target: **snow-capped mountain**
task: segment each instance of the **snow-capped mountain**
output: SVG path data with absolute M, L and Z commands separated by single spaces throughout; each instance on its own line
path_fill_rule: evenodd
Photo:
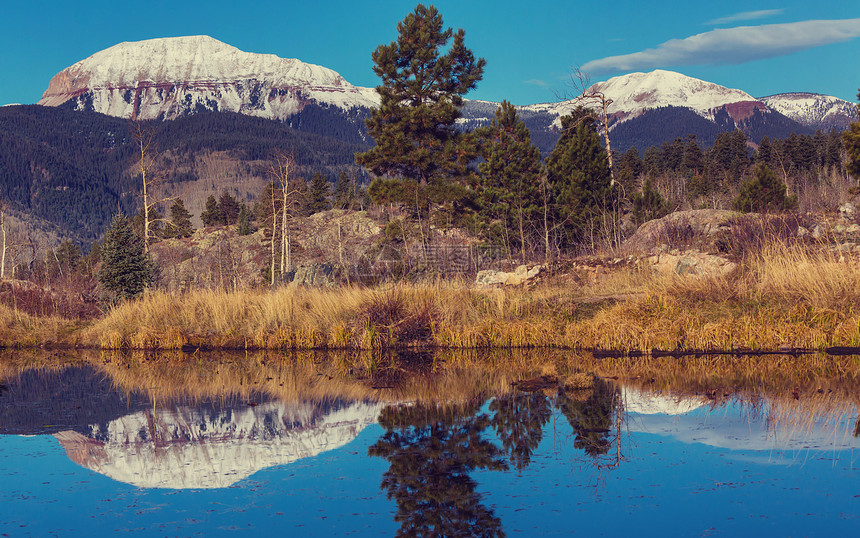
M 247 53 L 207 36 L 190 36 L 120 43 L 78 62 L 55 75 L 38 105 L 59 106 L 71 101 L 75 109 L 91 110 L 113 116 L 129 117 L 136 113 L 140 119 L 170 119 L 200 110 L 230 111 L 272 119 L 286 119 L 310 103 L 334 106 L 346 110 L 358 107 L 372 107 L 378 103 L 375 90 L 353 86 L 331 69 L 269 54 Z
M 212 413 L 203 408 L 187 407 L 140 411 L 115 419 L 104 425 L 91 425 L 89 436 L 70 430 L 55 434 L 71 459 L 80 465 L 119 481 L 145 488 L 220 488 L 229 486 L 267 467 L 287 464 L 344 446 L 355 438 L 365 427 L 376 422 L 383 405 L 378 403 L 356 402 L 346 405 L 329 405 L 327 409 L 308 403 L 269 402 L 253 407 L 249 406 Z
M 61 71 L 52 79 L 39 104 L 94 111 L 117 117 L 172 119 L 206 110 L 227 111 L 283 121 L 323 106 L 329 122 L 335 114 L 340 125 L 311 132 L 339 137 L 345 134 L 367 140 L 362 119 L 380 101 L 374 89 L 354 86 L 333 70 L 268 54 L 247 53 L 205 35 L 121 43 L 95 54 Z M 857 116 L 853 104 L 834 98 L 809 94 L 786 94 L 757 99 L 746 92 L 664 70 L 618 76 L 591 86 L 588 93 L 600 93 L 611 101 L 608 107 L 612 129 L 618 133 L 620 150 L 635 144 L 647 148 L 694 132 L 706 146 L 721 132 L 741 128 L 755 144 L 765 135 L 778 139 L 793 132 L 811 133 L 818 129 L 843 128 Z M 533 140 L 546 154 L 557 141 L 561 117 L 580 105 L 598 107 L 596 99 L 577 99 L 518 107 L 519 114 L 531 130 Z M 461 128 L 470 129 L 490 122 L 499 103 L 467 100 L 462 112 Z
M 734 119 L 743 119 L 751 114 L 753 109 L 768 111 L 767 107 L 745 92 L 697 79 L 675 72 L 663 70 L 656 70 L 648 73 L 634 73 L 615 77 L 603 82 L 596 83 L 589 87 L 586 94 L 601 94 L 610 101 L 607 112 L 616 124 L 639 116 L 649 110 L 672 106 L 686 108 L 709 120 L 713 120 L 717 112 L 725 108 Z M 597 108 L 600 104 L 599 100 L 580 97 L 557 103 L 548 103 L 526 106 L 522 109 L 532 112 L 545 112 L 559 117 L 568 114 L 578 106 Z
M 777 111 L 803 125 L 824 131 L 832 129 L 843 130 L 852 122 L 859 119 L 856 104 L 835 97 L 812 93 L 796 92 L 773 95 L 758 99 L 772 109 Z

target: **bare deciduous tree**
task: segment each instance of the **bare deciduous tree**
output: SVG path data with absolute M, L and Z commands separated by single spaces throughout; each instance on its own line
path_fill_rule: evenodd
M 613 158 L 609 133 L 609 119 L 608 108 L 613 101 L 591 84 L 590 76 L 578 67 L 573 67 L 570 78 L 572 87 L 576 95 L 572 97 L 567 94 L 561 97 L 576 100 L 593 113 L 586 117 L 594 121 L 599 127 L 604 139 L 610 174 L 610 186 L 614 187 L 616 183 L 614 172 Z
M 131 135 L 140 158 L 135 168 L 141 177 L 142 185 L 143 209 L 143 230 L 144 250 L 148 255 L 153 221 L 167 219 L 154 219 L 155 207 L 159 204 L 176 198 L 153 199 L 152 195 L 155 186 L 163 180 L 165 176 L 164 172 L 158 168 L 157 163 L 159 155 L 156 145 L 154 131 L 150 126 L 144 125 L 139 119 L 132 117 L 130 125 Z
M 296 168 L 295 159 L 286 151 L 277 151 L 272 157 L 268 168 L 266 172 L 272 182 L 273 187 L 271 196 L 272 212 L 272 234 L 270 275 L 272 286 L 275 282 L 276 254 L 276 241 L 278 225 L 280 224 L 280 262 L 279 266 L 280 274 L 284 274 L 292 269 L 290 238 L 290 232 L 287 221 L 293 216 L 290 210 L 291 200 L 299 191 L 294 184 L 294 179 Z M 280 190 L 281 208 L 276 208 L 276 188 Z M 280 211 L 280 223 L 278 214 Z

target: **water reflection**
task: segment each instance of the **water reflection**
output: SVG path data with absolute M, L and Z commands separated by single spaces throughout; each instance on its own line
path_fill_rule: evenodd
M 507 468 L 501 449 L 482 435 L 490 424 L 489 415 L 480 412 L 480 401 L 468 404 L 451 406 L 421 405 L 386 407 L 380 416 L 380 424 L 386 430 L 380 440 L 369 449 L 369 455 L 386 459 L 391 466 L 384 474 L 381 486 L 397 505 L 395 519 L 401 525 L 397 536 L 503 536 L 501 521 L 491 509 L 485 506 L 476 490 L 476 482 L 469 474 L 480 469 L 499 471 Z
M 82 514 L 77 534 L 102 513 L 87 507 L 134 491 L 124 518 L 138 511 L 138 498 L 147 499 L 154 515 L 177 507 L 171 521 L 191 521 L 153 535 L 186 535 L 221 527 L 190 527 L 224 505 L 235 511 L 219 521 L 230 524 L 248 504 L 262 506 L 248 522 L 269 518 L 272 530 L 283 529 L 275 515 L 286 513 L 300 526 L 323 514 L 310 534 L 339 534 L 363 529 L 371 534 L 430 535 L 494 535 L 569 531 L 571 510 L 589 513 L 576 521 L 583 534 L 623 534 L 671 517 L 680 535 L 698 535 L 712 526 L 730 535 L 748 530 L 744 523 L 726 523 L 741 511 L 783 516 L 775 527 L 759 528 L 760 534 L 807 534 L 846 527 L 857 480 L 853 451 L 858 445 L 856 375 L 843 385 L 804 375 L 768 386 L 771 370 L 762 368 L 765 379 L 743 379 L 722 367 L 718 381 L 706 376 L 715 363 L 699 364 L 696 377 L 685 379 L 679 362 L 662 364 L 672 376 L 617 379 L 583 376 L 581 370 L 543 377 L 482 359 L 475 364 L 448 356 L 433 375 L 405 377 L 394 362 L 387 378 L 338 374 L 337 362 L 245 355 L 225 360 L 206 358 L 99 359 L 85 366 L 27 369 L 0 365 L 0 434 L 0 455 L 0 528 L 21 520 L 17 512 L 59 500 Z M 65 467 L 39 478 L 30 476 L 42 468 L 48 441 Z M 624 510 L 637 524 L 627 529 L 612 516 Z M 816 362 L 817 369 L 845 372 L 844 363 Z M 36 439 L 16 435 L 37 435 L 39 449 L 21 449 L 22 459 L 9 456 Z M 695 506 L 684 512 L 700 514 L 686 521 L 676 510 L 683 502 Z M 74 476 L 74 484 L 52 489 L 57 476 Z M 100 484 L 96 494 L 77 498 L 90 482 Z M 375 521 L 371 526 L 345 520 L 345 514 Z M 56 529 L 46 523 L 32 534 L 44 535 Z M 336 520 L 342 524 L 335 533 L 328 525 Z M 815 512 L 808 522 L 795 515 Z M 201 498 L 211 499 L 204 513 Z
M 738 451 L 786 452 L 816 450 L 839 451 L 855 448 L 856 427 L 853 432 L 851 426 L 858 409 L 847 401 L 836 405 L 829 398 L 811 399 L 803 404 L 792 399 L 762 398 L 743 398 L 730 395 L 718 401 L 710 400 L 707 395 L 676 395 L 632 387 L 624 387 L 623 393 L 626 409 L 626 429 L 633 433 L 639 432 L 668 436 L 683 443 L 704 445 Z
M 73 461 L 89 469 L 122 482 L 145 488 L 225 488 L 267 467 L 287 464 L 344 446 L 351 441 L 366 427 L 375 422 L 380 410 L 380 404 L 363 402 L 301 403 L 268 402 L 261 404 L 214 408 L 203 402 L 195 406 L 174 406 L 130 413 L 105 424 L 90 425 L 87 436 L 71 430 L 54 434 Z
M 543 436 L 543 430 L 552 415 L 551 402 L 544 394 L 538 393 L 515 392 L 511 394 L 494 398 L 488 408 L 493 414 L 490 422 L 505 451 L 509 454 L 510 462 L 518 472 L 528 467 L 533 453 L 537 448 Z
M 590 457 L 595 458 L 607 454 L 612 446 L 610 435 L 611 429 L 616 425 L 613 416 L 617 411 L 617 417 L 620 421 L 623 410 L 620 406 L 620 391 L 614 383 L 598 379 L 589 394 L 582 400 L 582 390 L 575 393 L 568 390 L 560 389 L 557 403 L 558 407 L 569 423 L 575 435 L 574 447 L 582 450 Z

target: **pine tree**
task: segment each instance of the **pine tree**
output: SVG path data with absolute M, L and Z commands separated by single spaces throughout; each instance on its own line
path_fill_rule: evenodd
M 519 243 L 522 259 L 526 260 L 527 232 L 539 225 L 541 213 L 541 196 L 540 185 L 541 159 L 540 152 L 531 142 L 529 131 L 524 122 L 519 119 L 513 105 L 504 100 L 495 115 L 491 125 L 476 132 L 477 137 L 483 140 L 481 155 L 485 161 L 479 165 L 480 176 L 478 195 L 482 208 L 481 212 L 485 219 L 501 221 L 504 225 L 503 234 L 508 248 L 513 243 Z M 517 239 L 511 241 L 512 233 Z
M 254 229 L 251 220 L 251 213 L 245 204 L 241 204 L 237 222 L 237 231 L 238 235 L 243 236 L 248 235 L 254 232 Z
M 563 133 L 547 160 L 547 176 L 554 195 L 556 219 L 567 232 L 567 240 L 571 243 L 581 242 L 588 228 L 601 212 L 610 207 L 612 203 L 612 191 L 610 187 L 610 176 L 607 158 L 599 137 L 592 123 L 587 120 L 585 112 L 577 109 L 572 114 L 561 118 Z
M 217 208 L 221 216 L 221 220 L 220 224 L 229 225 L 236 224 L 240 210 L 240 206 L 236 198 L 227 192 L 223 191 L 218 201 Z
M 651 179 L 647 178 L 641 192 L 634 194 L 632 198 L 633 206 L 633 221 L 637 226 L 654 219 L 663 217 L 669 213 L 671 209 L 669 205 L 659 192 L 653 186 Z
M 443 20 L 436 7 L 419 5 L 397 27 L 399 35 L 396 41 L 378 47 L 373 53 L 374 71 L 383 81 L 376 89 L 380 97 L 380 105 L 366 122 L 368 130 L 377 145 L 370 150 L 356 155 L 356 161 L 378 176 L 386 175 L 414 179 L 423 184 L 435 178 L 456 175 L 472 158 L 461 152 L 463 136 L 455 127 L 463 96 L 482 79 L 485 59 L 476 59 L 471 51 L 465 47 L 463 29 L 454 33 L 450 28 L 443 30 Z M 453 44 L 444 51 L 453 36 Z
M 194 231 L 191 219 L 191 214 L 187 210 L 182 199 L 178 197 L 173 203 L 170 209 L 171 213 L 171 220 L 168 226 L 170 237 L 181 238 L 190 237 Z
M 142 239 L 135 234 L 127 217 L 120 213 L 114 217 L 110 227 L 105 234 L 100 250 L 101 265 L 97 277 L 102 286 L 120 299 L 131 299 L 141 294 L 145 288 L 152 286 L 155 281 L 155 268 L 145 253 Z
M 332 206 L 336 209 L 351 209 L 355 201 L 355 197 L 353 180 L 349 177 L 345 171 L 341 171 L 336 182 L 333 195 L 334 202 Z
M 330 209 L 329 199 L 331 192 L 330 184 L 323 175 L 319 173 L 315 173 L 312 177 L 309 188 L 306 210 L 307 214 L 312 214 Z
M 634 191 L 639 177 L 644 171 L 644 163 L 636 147 L 630 147 L 622 156 L 617 166 L 616 177 L 620 187 L 628 194 Z
M 65 240 L 54 250 L 54 255 L 59 266 L 64 274 L 68 274 L 78 269 L 82 259 L 82 254 L 78 245 L 74 242 L 70 240 Z
M 132 222 L 132 227 L 135 234 L 144 239 L 146 232 L 146 219 L 149 218 L 149 244 L 157 242 L 160 238 L 164 237 L 163 220 L 161 215 L 157 208 L 151 206 L 147 213 L 142 207 Z
M 855 177 L 860 178 L 860 121 L 850 123 L 849 129 L 843 132 L 842 137 L 844 146 L 847 151 L 848 155 L 847 171 Z M 858 104 L 858 114 L 860 114 L 860 104 Z M 858 92 L 858 100 L 860 100 L 860 92 Z
M 214 195 L 210 195 L 206 201 L 204 210 L 201 214 L 201 219 L 204 226 L 213 226 L 222 224 L 224 219 Z
M 733 204 L 735 209 L 746 212 L 770 212 L 791 209 L 796 205 L 796 197 L 786 195 L 786 186 L 777 176 L 774 172 L 763 163 L 759 163 L 756 168 L 754 177 L 743 184 L 738 195 Z

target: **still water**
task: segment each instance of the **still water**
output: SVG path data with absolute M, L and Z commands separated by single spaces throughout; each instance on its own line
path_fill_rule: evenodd
M 145 536 L 237 535 L 271 531 L 290 536 L 479 535 L 807 536 L 854 535 L 860 527 L 860 444 L 856 398 L 819 393 L 777 395 L 723 392 L 719 394 L 658 390 L 644 382 L 601 379 L 584 388 L 556 387 L 533 390 L 463 391 L 431 399 L 400 393 L 374 397 L 387 389 L 377 387 L 362 394 L 345 386 L 303 395 L 301 386 L 288 394 L 246 386 L 236 391 L 157 391 L 144 376 L 132 383 L 118 373 L 87 363 L 73 366 L 8 370 L 0 377 L 0 536 L 72 536 L 123 533 Z

